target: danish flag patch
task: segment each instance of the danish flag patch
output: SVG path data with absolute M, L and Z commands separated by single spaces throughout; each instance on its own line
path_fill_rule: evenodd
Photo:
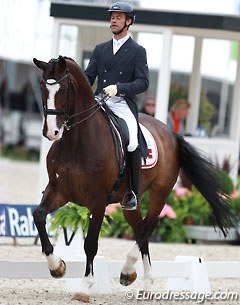
M 146 165 L 143 158 L 142 161 L 142 169 L 149 169 L 155 166 L 157 162 L 158 158 L 158 152 L 156 143 L 152 135 L 148 129 L 144 126 L 141 124 L 139 124 L 145 139 L 148 147 L 149 155 L 146 159 Z

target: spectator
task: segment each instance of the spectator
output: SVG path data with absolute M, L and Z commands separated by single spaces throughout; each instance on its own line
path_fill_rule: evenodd
M 155 99 L 153 97 L 149 96 L 149 98 L 148 96 L 144 102 L 142 109 L 139 111 L 142 113 L 147 114 L 153 117 L 154 117 L 155 113 Z
M 169 112 L 168 115 L 167 123 L 171 130 L 177 133 L 184 135 L 185 133 L 185 129 L 184 122 L 188 115 L 189 109 L 191 106 L 191 105 L 187 100 L 183 99 L 177 99 L 171 107 Z

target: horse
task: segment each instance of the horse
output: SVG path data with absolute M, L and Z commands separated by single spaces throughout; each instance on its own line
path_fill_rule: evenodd
M 42 71 L 41 87 L 44 117 L 43 135 L 53 143 L 47 156 L 47 166 L 49 181 L 46 187 L 40 204 L 33 213 L 34 221 L 38 231 L 42 247 L 42 251 L 46 256 L 51 275 L 56 278 L 64 275 L 66 267 L 61 258 L 54 254 L 54 248 L 50 241 L 45 227 L 46 223 L 46 216 L 71 201 L 88 208 L 91 214 L 88 230 L 84 243 L 84 248 L 86 255 L 86 266 L 84 278 L 84 286 L 78 294 L 78 299 L 82 301 L 88 301 L 90 296 L 89 289 L 93 283 L 94 278 L 93 262 L 98 249 L 98 238 L 109 196 L 118 177 L 119 169 L 115 145 L 106 115 L 99 104 L 95 100 L 93 92 L 83 72 L 76 62 L 70 58 L 60 56 L 56 59 L 52 59 L 48 62 L 33 59 L 34 64 Z M 158 217 L 176 181 L 181 169 L 207 200 L 211 206 L 216 223 L 226 236 L 228 226 L 231 221 L 229 210 L 215 177 L 215 167 L 181 136 L 174 133 L 164 124 L 158 120 L 145 114 L 139 114 L 139 120 L 151 133 L 156 143 L 158 154 L 158 159 L 156 165 L 150 169 L 141 170 L 140 198 L 145 191 L 149 191 L 150 201 L 148 211 L 144 219 L 141 215 L 140 204 L 135 211 L 123 210 L 124 217 L 133 230 L 136 242 L 127 255 L 126 261 L 121 270 L 120 281 L 121 285 L 130 285 L 137 277 L 136 270 L 134 266 L 141 252 L 144 271 L 144 289 L 150 291 L 152 282 L 151 267 L 148 240 L 156 225 Z M 114 198 L 114 202 L 121 202 L 128 187 L 128 175 L 126 175 Z

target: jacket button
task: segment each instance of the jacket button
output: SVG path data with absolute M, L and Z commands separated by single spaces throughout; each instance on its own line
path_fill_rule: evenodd
M 103 82 L 105 83 L 106 81 L 104 78 Z
M 122 71 L 120 71 L 119 74 L 122 74 Z
M 108 70 L 104 70 L 105 74 L 107 71 Z

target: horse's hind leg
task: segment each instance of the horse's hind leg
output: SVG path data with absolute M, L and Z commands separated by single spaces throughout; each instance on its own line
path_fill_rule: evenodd
M 148 213 L 143 222 L 143 227 L 142 225 L 141 231 L 137 240 L 137 242 L 141 250 L 144 272 L 144 290 L 150 291 L 153 281 L 151 263 L 149 251 L 149 244 L 148 240 L 155 228 L 157 223 L 158 217 L 165 203 L 165 201 L 168 195 L 168 192 L 163 192 L 159 186 L 158 192 L 150 190 L 150 201 Z M 170 193 L 170 188 L 169 191 Z
M 54 211 L 61 206 L 65 205 L 64 204 L 61 196 L 56 193 L 50 192 L 48 188 L 45 189 L 42 200 L 40 204 L 33 213 L 34 221 L 38 231 L 41 242 L 42 247 L 42 251 L 46 256 L 48 262 L 48 266 L 51 274 L 53 277 L 58 278 L 62 277 L 65 273 L 66 268 L 65 264 L 60 257 L 54 255 L 54 250 L 53 246 L 50 241 L 46 229 L 46 216 L 50 213 Z
M 151 291 L 152 283 L 153 285 L 153 280 L 151 264 L 149 249 L 149 244 L 148 239 L 141 248 L 142 261 L 143 261 L 144 276 L 143 281 L 144 279 L 144 290 L 147 291 Z

